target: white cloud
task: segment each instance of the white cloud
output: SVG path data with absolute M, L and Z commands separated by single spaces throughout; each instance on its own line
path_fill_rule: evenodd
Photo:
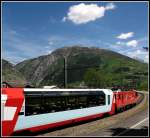
M 130 52 L 132 51 L 128 52 L 127 51 L 127 55 L 132 58 L 135 58 L 139 56 L 141 52 L 140 50 L 137 50 L 135 51 Z
M 122 43 L 119 41 L 115 43 L 118 45 L 120 45 Z
M 95 20 L 103 17 L 105 13 L 106 10 L 111 10 L 115 8 L 115 5 L 112 3 L 111 3 L 107 5 L 105 6 L 107 7 L 99 6 L 96 4 L 86 4 L 82 3 L 80 4 L 71 6 L 69 9 L 69 12 L 68 12 L 66 17 L 63 17 L 62 21 L 65 22 L 67 20 L 69 20 L 76 24 L 84 24 L 91 21 L 95 21 Z
M 68 19 L 66 17 L 63 17 L 62 21 L 64 22 Z
M 137 50 L 136 52 L 137 54 L 141 54 L 143 52 L 141 50 Z
M 122 33 L 118 36 L 116 37 L 119 39 L 126 39 L 132 37 L 133 37 L 134 33 L 135 32 L 130 32 L 126 33 Z
M 51 54 L 53 50 L 52 51 L 51 49 L 46 52 L 49 54 Z
M 116 8 L 116 4 L 115 6 L 114 3 L 108 3 L 105 8 L 107 10 L 112 10 Z
M 136 40 L 132 40 L 128 42 L 125 44 L 128 46 L 136 47 L 138 45 L 138 41 Z
M 137 50 L 128 52 L 126 52 L 126 55 L 132 58 L 137 59 L 138 59 L 147 63 L 149 62 L 149 57 L 148 53 L 142 50 L 138 49 Z
M 26 59 L 28 58 L 24 57 L 24 55 L 18 55 L 17 52 L 11 51 L 3 51 L 2 56 L 2 58 L 9 61 L 13 64 L 17 64 L 17 63 Z
M 148 63 L 149 61 L 149 56 L 147 55 L 145 55 L 144 60 L 144 62 Z
M 125 42 L 117 41 L 119 42 L 116 42 L 117 45 L 125 45 Z

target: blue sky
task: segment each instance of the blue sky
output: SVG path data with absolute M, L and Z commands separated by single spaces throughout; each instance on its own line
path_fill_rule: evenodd
M 148 47 L 148 2 L 3 2 L 2 5 L 2 58 L 6 59 L 15 64 L 27 59 L 49 54 L 56 49 L 61 47 L 68 46 L 79 45 L 91 47 L 97 47 L 112 50 L 133 58 L 139 58 L 147 62 L 149 59 L 148 52 L 143 50 L 143 46 Z

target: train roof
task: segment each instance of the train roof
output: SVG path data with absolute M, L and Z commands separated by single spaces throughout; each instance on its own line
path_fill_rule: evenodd
M 99 91 L 106 90 L 111 90 L 109 89 L 59 89 L 61 88 L 57 89 L 59 88 L 55 89 L 41 88 L 24 88 L 25 91 L 97 91 L 95 90 Z
M 30 92 L 34 93 L 35 92 L 80 92 L 80 93 L 88 91 L 89 92 L 95 92 L 95 91 L 99 92 L 103 92 L 108 95 L 110 95 L 114 92 L 112 90 L 108 89 L 50 89 L 36 88 L 24 88 L 24 92 L 26 93 Z

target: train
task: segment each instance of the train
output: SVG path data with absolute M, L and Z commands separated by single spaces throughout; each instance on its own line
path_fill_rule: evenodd
M 127 107 L 131 106 L 136 105 L 139 96 L 136 90 L 130 90 L 126 91 L 106 89 L 58 89 L 30 88 L 1 88 L 1 108 L 2 132 L 2 136 L 10 136 L 16 133 L 27 131 L 33 132 L 45 130 L 49 128 L 53 128 L 87 120 L 90 120 L 96 118 L 100 118 L 107 114 L 111 116 L 111 115 L 115 114 L 119 110 L 123 110 Z

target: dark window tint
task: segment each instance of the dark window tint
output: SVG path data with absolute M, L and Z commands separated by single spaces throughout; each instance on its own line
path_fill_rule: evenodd
M 78 99 L 78 104 L 79 108 L 86 108 L 87 106 L 87 100 L 88 96 L 79 96 Z
M 76 109 L 86 108 L 91 107 L 105 105 L 105 94 L 102 92 L 90 92 L 84 93 L 74 92 L 65 94 L 58 92 L 40 92 L 33 92 L 28 92 L 28 94 L 25 94 L 25 115 L 33 115 L 45 113 L 51 113 L 55 112 L 71 110 Z
M 34 115 L 42 113 L 41 112 L 41 107 L 42 109 L 41 104 L 41 96 L 36 96 L 38 97 L 35 96 L 33 97 L 26 97 L 25 101 L 26 99 L 25 106 L 25 115 Z
M 108 95 L 108 106 L 110 103 L 110 95 Z
M 60 111 L 61 110 L 63 105 L 62 104 L 63 101 L 62 100 L 60 97 L 47 97 L 43 96 L 43 100 L 42 98 L 43 104 L 41 106 L 43 107 L 44 111 L 44 113 L 55 112 Z

